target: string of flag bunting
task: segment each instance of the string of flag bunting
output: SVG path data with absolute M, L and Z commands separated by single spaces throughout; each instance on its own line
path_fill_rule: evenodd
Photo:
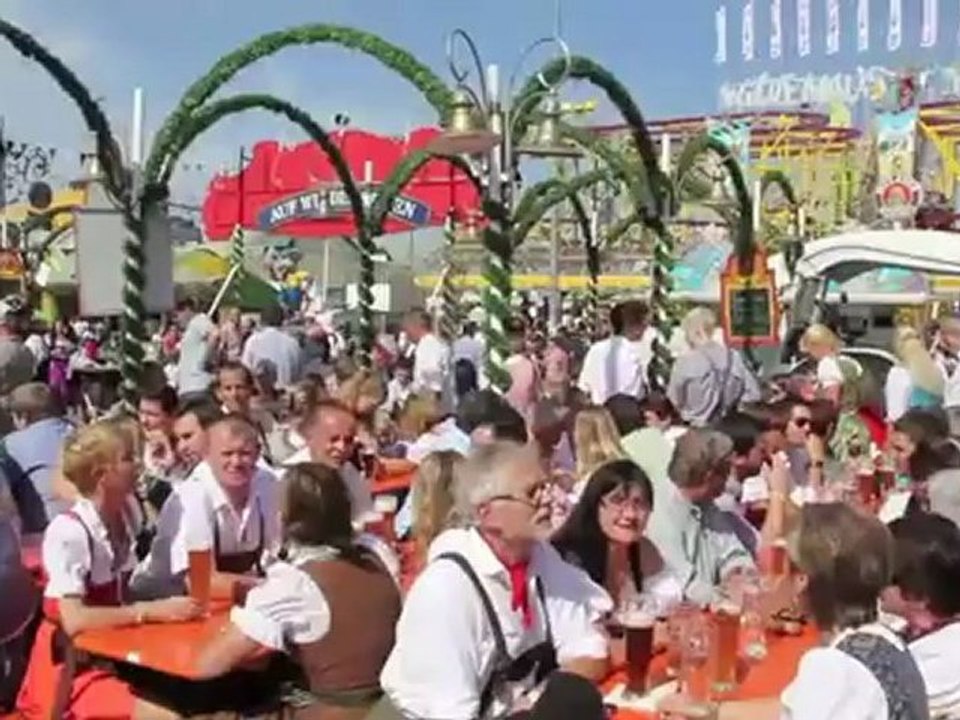
M 768 52 L 770 60 L 778 60 L 786 56 L 785 19 L 787 2 L 795 6 L 796 54 L 803 59 L 812 53 L 812 15 L 814 2 L 823 3 L 825 36 L 824 40 L 826 55 L 835 55 L 840 53 L 844 29 L 842 8 L 849 3 L 838 0 L 743 0 L 739 4 L 740 16 L 741 56 L 745 62 L 752 62 L 762 52 L 757 41 L 758 18 L 757 5 L 762 2 L 769 2 L 769 39 Z M 852 0 L 856 7 L 856 48 L 858 53 L 867 53 L 871 48 L 871 4 L 883 2 L 887 3 L 886 49 L 891 52 L 899 51 L 904 46 L 904 10 L 918 8 L 921 15 L 919 45 L 923 48 L 932 48 L 937 45 L 940 34 L 940 0 L 875 0 Z M 730 56 L 728 45 L 729 15 L 733 3 L 721 5 L 716 11 L 715 21 L 716 35 L 716 64 L 725 64 Z M 960 45 L 960 29 L 956 41 Z

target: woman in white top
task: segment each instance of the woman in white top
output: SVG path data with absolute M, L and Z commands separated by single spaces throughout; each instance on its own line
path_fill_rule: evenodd
M 677 578 L 667 569 L 663 559 L 654 544 L 643 534 L 653 506 L 653 486 L 643 470 L 630 460 L 615 460 L 600 466 L 591 474 L 578 503 L 565 523 L 553 537 L 552 542 L 565 560 L 583 569 L 593 581 L 605 588 L 615 602 L 621 602 L 641 593 L 656 596 L 665 611 L 682 600 L 682 587 Z
M 909 408 L 934 408 L 943 406 L 945 380 L 943 372 L 933 359 L 919 334 L 913 327 L 905 326 L 898 328 L 894 343 L 894 352 L 900 362 L 888 372 L 884 393 L 887 423 L 892 423 L 899 419 Z
M 876 519 L 842 504 L 809 504 L 802 507 L 799 531 L 790 540 L 791 559 L 799 571 L 790 582 L 796 583 L 812 620 L 825 632 L 825 645 L 805 652 L 796 675 L 779 699 L 723 703 L 711 708 L 670 707 L 675 700 L 667 701 L 668 717 L 715 717 L 721 720 L 929 720 L 924 680 L 911 653 L 900 636 L 878 622 L 879 595 L 893 580 L 894 559 L 893 542 L 889 530 Z
M 264 649 L 289 654 L 300 667 L 306 681 L 305 694 L 314 704 L 303 717 L 330 717 L 322 711 L 335 711 L 335 718 L 363 718 L 380 695 L 379 673 L 393 645 L 395 625 L 400 613 L 400 595 L 394 580 L 374 554 L 355 542 L 349 495 L 336 470 L 320 464 L 299 464 L 288 469 L 283 507 L 283 529 L 286 545 L 286 560 L 270 565 L 265 581 L 248 593 L 244 605 L 231 610 L 230 624 L 205 647 L 198 662 L 201 674 L 213 678 L 232 670 Z
M 925 682 L 931 717 L 938 719 L 960 719 L 960 576 L 960 529 L 951 520 L 935 514 L 915 513 L 895 521 L 890 527 L 896 542 L 895 584 L 884 595 L 884 610 L 906 620 L 909 646 Z
M 72 508 L 56 517 L 45 530 L 42 550 L 43 564 L 48 580 L 45 592 L 44 619 L 36 638 L 28 670 L 17 703 L 17 709 L 25 718 L 48 717 L 96 718 L 100 720 L 167 717 L 163 710 L 136 697 L 126 683 L 109 673 L 95 668 L 78 668 L 71 687 L 60 697 L 58 684 L 67 644 L 63 636 L 72 637 L 85 630 L 158 622 L 177 622 L 197 617 L 201 608 L 191 599 L 183 597 L 147 602 L 129 602 L 127 582 L 136 562 L 134 553 L 135 523 L 131 519 L 128 500 L 133 490 L 138 468 L 136 449 L 129 435 L 121 431 L 114 422 L 103 421 L 79 430 L 65 445 L 61 472 L 80 494 Z

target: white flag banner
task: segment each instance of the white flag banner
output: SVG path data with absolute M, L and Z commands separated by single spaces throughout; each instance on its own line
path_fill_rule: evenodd
M 797 31 L 798 53 L 800 57 L 805 57 L 809 55 L 811 51 L 811 15 L 810 0 L 797 0 Z
M 870 0 L 857 0 L 857 33 L 858 41 L 857 45 L 859 53 L 868 52 L 870 45 Z
M 783 37 L 782 14 L 782 0 L 771 0 L 770 13 L 770 24 L 771 31 L 769 47 L 769 52 L 770 58 L 776 60 L 781 58 L 783 53 Z
M 902 24 L 903 20 L 902 9 L 902 0 L 890 0 L 889 26 L 888 30 L 887 47 L 888 51 L 896 51 L 900 49 L 902 42 Z
M 716 13 L 716 23 L 717 45 L 715 60 L 716 64 L 724 64 L 727 60 L 727 15 L 725 6 L 721 6 Z
M 921 46 L 927 48 L 932 48 L 936 46 L 939 32 L 939 0 L 923 0 L 922 17 Z
M 826 53 L 829 55 L 837 54 L 840 49 L 840 0 L 826 0 L 827 17 L 826 32 Z
M 749 62 L 754 60 L 755 51 L 754 42 L 754 0 L 747 0 L 743 6 L 742 25 L 742 53 L 744 61 Z

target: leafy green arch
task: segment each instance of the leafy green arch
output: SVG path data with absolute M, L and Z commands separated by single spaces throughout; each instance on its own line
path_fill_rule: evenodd
M 303 129 L 326 153 L 348 197 L 357 227 L 362 228 L 364 221 L 364 210 L 362 197 L 340 150 L 321 126 L 313 120 L 307 112 L 288 102 L 268 95 L 242 94 L 214 101 L 197 110 L 184 126 L 176 142 L 171 148 L 169 156 L 172 160 L 161 174 L 156 187 L 166 187 L 176 166 L 176 160 L 197 138 L 225 117 L 250 110 L 261 109 L 283 116 Z
M 712 153 L 718 156 L 732 183 L 739 211 L 736 226 L 734 230 L 734 245 L 737 256 L 741 263 L 748 265 L 752 259 L 755 248 L 755 242 L 752 218 L 752 202 L 741 167 L 725 143 L 708 133 L 702 133 L 692 139 L 685 145 L 677 162 L 674 184 L 677 189 L 678 201 L 682 201 L 680 190 L 685 175 L 690 172 L 701 155 L 708 153 Z
M 445 118 L 452 99 L 452 91 L 434 72 L 408 52 L 374 34 L 347 27 L 329 24 L 308 24 L 289 29 L 267 33 L 240 47 L 222 58 L 202 77 L 190 86 L 160 129 L 145 167 L 147 182 L 153 182 L 159 177 L 167 158 L 167 154 L 193 113 L 205 103 L 220 88 L 244 68 L 287 47 L 299 45 L 334 44 L 366 54 L 397 73 L 417 87 L 442 118 Z
M 594 170 L 569 179 L 551 178 L 533 186 L 525 193 L 515 215 L 516 223 L 513 229 L 513 240 L 515 247 L 521 243 L 553 207 L 569 199 L 574 205 L 574 212 L 577 212 L 576 206 L 579 201 L 578 193 L 610 179 L 610 173 L 603 170 Z
M 468 161 L 457 155 L 445 155 L 434 153 L 426 149 L 419 149 L 403 157 L 383 183 L 368 212 L 368 229 L 371 236 L 375 237 L 382 234 L 384 224 L 393 202 L 422 167 L 427 163 L 434 159 L 444 160 L 465 173 L 482 197 L 485 189 Z
M 96 136 L 97 154 L 111 191 L 125 202 L 129 202 L 129 188 L 124 171 L 121 151 L 113 135 L 108 119 L 89 91 L 72 70 L 37 41 L 31 34 L 0 18 L 0 33 L 21 55 L 41 66 L 78 107 L 88 128 Z
M 573 56 L 569 61 L 569 78 L 582 79 L 603 90 L 610 101 L 618 110 L 628 126 L 649 183 L 644 190 L 644 198 L 649 214 L 662 215 L 668 203 L 671 191 L 669 179 L 661 170 L 652 139 L 642 114 L 627 88 L 618 81 L 614 75 L 601 65 L 590 59 L 580 56 Z M 567 59 L 559 58 L 548 63 L 528 80 L 515 99 L 514 107 L 521 109 L 516 121 L 518 137 L 522 137 L 533 117 L 537 103 L 531 101 L 542 90 L 541 77 L 549 83 L 557 83 L 568 69 Z

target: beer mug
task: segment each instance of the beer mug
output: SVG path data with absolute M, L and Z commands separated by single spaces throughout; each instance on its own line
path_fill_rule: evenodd
M 616 619 L 623 630 L 625 641 L 627 672 L 626 692 L 638 695 L 646 694 L 649 668 L 653 653 L 653 643 L 654 629 L 658 613 L 658 605 L 653 598 L 641 595 L 623 602 L 617 610 Z

